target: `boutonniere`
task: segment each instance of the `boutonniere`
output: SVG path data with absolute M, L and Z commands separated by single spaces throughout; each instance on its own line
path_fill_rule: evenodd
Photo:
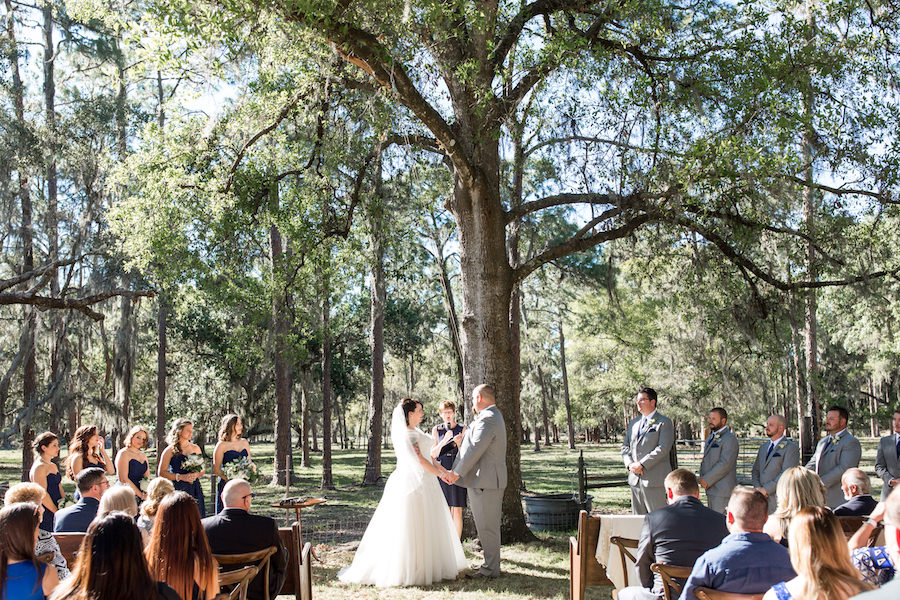
M 648 420 L 647 424 L 648 428 L 651 427 L 652 427 L 657 424 L 657 420 L 655 417 Z
M 719 441 L 720 440 L 722 436 L 722 432 L 718 432 L 714 435 L 713 442 Z
M 837 434 L 832 436 L 832 443 L 835 444 L 839 442 L 842 437 L 842 435 L 841 434 Z
M 786 442 L 784 441 L 782 441 L 775 447 L 779 450 L 784 450 L 784 449 L 786 446 Z

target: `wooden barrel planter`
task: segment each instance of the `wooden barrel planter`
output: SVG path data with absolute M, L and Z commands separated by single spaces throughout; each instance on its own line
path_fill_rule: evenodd
M 582 509 L 590 512 L 592 503 L 592 495 L 587 495 L 582 503 L 575 493 L 561 493 L 559 494 L 530 494 L 522 496 L 525 506 L 526 523 L 532 531 L 549 531 L 572 530 L 577 527 L 579 513 Z

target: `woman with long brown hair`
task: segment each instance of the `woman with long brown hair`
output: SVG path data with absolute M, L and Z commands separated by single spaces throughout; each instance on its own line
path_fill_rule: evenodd
M 202 518 L 206 516 L 205 500 L 200 479 L 205 475 L 205 470 L 198 471 L 188 471 L 184 465 L 186 460 L 192 455 L 201 456 L 201 448 L 191 441 L 193 433 L 193 425 L 191 421 L 183 418 L 175 419 L 166 439 L 169 445 L 165 448 L 159 460 L 157 475 L 172 481 L 176 490 L 186 492 L 196 500 Z
M 182 600 L 211 600 L 219 592 L 218 575 L 218 566 L 212 555 L 206 534 L 201 523 L 199 511 L 193 497 L 183 492 L 176 491 L 164 498 L 160 505 L 145 553 L 152 577 L 164 581 L 176 591 Z
M 113 463 L 106 452 L 102 438 L 96 425 L 83 425 L 76 430 L 69 447 L 69 451 L 66 461 L 66 473 L 69 478 L 74 481 L 77 474 L 87 468 L 95 467 L 104 469 L 106 473 L 111 475 L 115 473 Z
M 165 583 L 154 581 L 150 574 L 141 546 L 141 537 L 131 518 L 121 513 L 112 513 L 94 520 L 88 529 L 80 547 L 73 574 L 58 587 L 50 600 L 179 600 L 177 594 Z
M 43 600 L 57 585 L 59 581 L 56 570 L 37 560 L 34 553 L 34 548 L 37 541 L 40 517 L 39 505 L 28 502 L 11 504 L 0 509 L 0 597 L 19 600 Z
M 764 595 L 764 600 L 845 600 L 873 587 L 860 580 L 860 574 L 852 565 L 847 544 L 837 517 L 827 508 L 819 506 L 808 506 L 798 510 L 791 520 L 788 537 L 791 563 L 798 576 L 788 581 L 776 584 Z
M 35 438 L 33 443 L 34 463 L 30 471 L 29 480 L 39 485 L 46 491 L 41 503 L 44 508 L 43 517 L 41 523 L 41 529 L 49 532 L 53 531 L 54 516 L 58 509 L 58 505 L 64 494 L 63 488 L 61 483 L 62 477 L 58 467 L 53 461 L 59 454 L 60 448 L 58 436 L 50 432 L 43 432 Z
M 249 442 L 242 437 L 243 431 L 243 424 L 241 418 L 236 414 L 228 414 L 223 417 L 218 434 L 218 441 L 215 448 L 213 458 L 213 473 L 218 476 L 215 504 L 215 512 L 219 513 L 224 507 L 222 503 L 221 495 L 228 478 L 222 471 L 222 467 L 231 462 L 244 458 L 250 458 Z

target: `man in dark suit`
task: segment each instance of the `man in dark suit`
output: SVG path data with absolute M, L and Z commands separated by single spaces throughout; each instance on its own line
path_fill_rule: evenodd
M 97 467 L 92 467 L 83 470 L 76 475 L 76 484 L 81 496 L 80 500 L 73 506 L 58 511 L 55 516 L 54 525 L 54 532 L 69 533 L 87 532 L 89 526 L 98 513 L 100 499 L 105 491 L 110 487 L 107 479 L 105 470 Z
M 870 515 L 878 503 L 871 495 L 871 486 L 869 476 L 859 468 L 854 468 L 846 470 L 842 477 L 841 486 L 847 501 L 834 509 L 833 513 L 837 516 L 850 516 L 861 517 Z
M 880 439 L 875 464 L 875 472 L 883 481 L 881 500 L 885 500 L 896 485 L 900 484 L 900 410 L 895 410 L 892 419 L 892 433 Z
M 696 476 L 688 469 L 675 469 L 664 479 L 668 506 L 651 512 L 645 518 L 636 557 L 636 563 L 642 585 L 623 588 L 616 596 L 621 600 L 657 600 L 663 597 L 663 587 L 659 576 L 651 574 L 650 565 L 655 562 L 681 566 L 692 566 L 696 559 L 708 550 L 718 545 L 728 533 L 724 515 L 704 506 L 699 499 L 699 486 Z
M 225 508 L 217 515 L 204 518 L 202 523 L 210 544 L 213 554 L 240 554 L 258 551 L 273 545 L 278 549 L 270 559 L 269 589 L 271 598 L 277 596 L 285 580 L 288 554 L 279 536 L 277 526 L 273 518 L 249 513 L 253 495 L 248 481 L 240 479 L 232 479 L 224 487 L 222 497 Z M 258 575 L 249 585 L 247 598 L 251 600 L 265 600 L 264 579 Z M 239 568 L 245 565 L 236 565 L 232 568 Z
M 892 493 L 884 502 L 884 532 L 887 551 L 894 565 L 900 565 L 900 494 Z M 850 600 L 895 600 L 900 597 L 900 577 L 896 576 L 893 579 L 878 589 L 855 596 Z

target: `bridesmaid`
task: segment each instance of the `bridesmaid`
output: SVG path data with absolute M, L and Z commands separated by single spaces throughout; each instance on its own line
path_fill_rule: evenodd
M 250 458 L 249 442 L 242 437 L 243 429 L 242 421 L 237 414 L 228 414 L 222 419 L 218 434 L 218 442 L 214 450 L 213 465 L 213 471 L 218 477 L 217 490 L 215 504 L 215 510 L 217 514 L 224 508 L 221 497 L 223 489 L 228 479 L 221 470 L 223 466 L 244 457 Z
M 69 447 L 69 451 L 66 461 L 66 474 L 73 482 L 78 473 L 87 468 L 95 467 L 104 469 L 106 473 L 111 475 L 115 473 L 113 463 L 106 452 L 103 441 L 96 425 L 83 425 L 76 430 Z M 79 500 L 80 496 L 76 488 L 75 499 Z
M 58 467 L 52 460 L 59 455 L 60 449 L 58 436 L 50 432 L 44 432 L 37 436 L 33 444 L 33 449 L 36 460 L 30 471 L 30 481 L 39 485 L 46 490 L 42 503 L 44 510 L 40 528 L 48 532 L 53 532 L 54 516 L 58 509 L 59 502 L 64 495 L 61 483 L 62 477 Z
M 193 497 L 197 503 L 201 514 L 201 518 L 206 516 L 205 500 L 203 493 L 200 479 L 205 475 L 205 470 L 198 472 L 188 472 L 184 470 L 183 463 L 189 455 L 201 455 L 201 448 L 192 442 L 193 428 L 192 422 L 186 419 L 179 418 L 174 423 L 166 439 L 169 444 L 162 453 L 159 462 L 157 475 L 173 481 L 176 491 L 184 491 Z
M 444 422 L 433 428 L 432 435 L 434 442 L 431 454 L 445 469 L 452 469 L 453 463 L 458 453 L 459 449 L 454 442 L 453 438 L 464 432 L 465 427 L 455 422 L 456 412 L 454 401 L 444 401 L 440 404 L 439 413 Z M 461 537 L 463 522 L 463 510 L 467 502 L 467 491 L 464 487 L 448 484 L 443 481 L 439 481 L 457 530 L 457 534 Z
M 117 454 L 115 461 L 117 476 L 119 482 L 132 488 L 138 504 L 144 500 L 146 495 L 141 488 L 141 481 L 148 476 L 149 464 L 147 457 L 143 450 L 146 446 L 149 438 L 148 432 L 139 425 L 131 428 L 125 438 L 123 447 Z

